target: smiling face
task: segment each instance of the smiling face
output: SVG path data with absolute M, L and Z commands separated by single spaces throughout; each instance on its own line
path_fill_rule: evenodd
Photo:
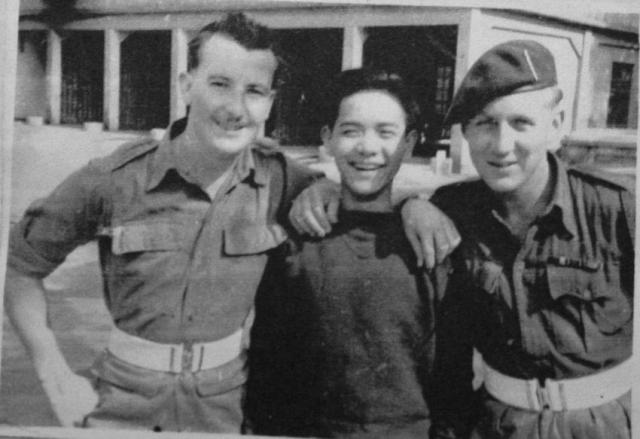
M 549 178 L 549 170 L 546 152 L 558 146 L 563 113 L 553 107 L 555 89 L 548 88 L 541 90 L 512 94 L 496 99 L 485 106 L 483 110 L 464 125 L 464 136 L 468 142 L 472 160 L 480 176 L 493 191 L 504 194 L 508 193 L 516 195 L 529 194 L 536 196 L 537 192 L 542 192 Z
M 190 108 L 188 119 L 187 131 L 196 137 L 202 146 L 223 155 L 236 155 L 255 140 L 259 133 L 262 125 L 268 118 L 273 100 L 272 81 L 277 65 L 276 58 L 270 50 L 256 49 L 248 50 L 232 39 L 220 33 L 211 36 L 200 48 L 200 62 L 198 66 L 180 77 L 180 83 L 185 102 Z
M 406 115 L 400 103 L 387 92 L 376 90 L 368 90 L 349 95 L 341 101 L 337 118 L 332 129 L 325 126 L 322 131 L 322 137 L 335 159 L 342 181 L 343 203 L 345 207 L 369 210 L 391 210 L 391 183 L 399 168 L 404 157 L 410 154 L 416 139 L 415 131 L 406 132 Z

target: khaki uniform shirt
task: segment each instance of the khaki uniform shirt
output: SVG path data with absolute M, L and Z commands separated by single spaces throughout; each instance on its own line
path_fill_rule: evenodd
M 460 299 L 461 306 L 449 316 L 446 332 L 457 332 L 455 338 L 470 340 L 493 368 L 509 376 L 524 379 L 564 379 L 593 374 L 624 361 L 631 356 L 632 334 L 635 199 L 633 194 L 622 185 L 600 175 L 566 167 L 553 155 L 548 155 L 554 180 L 552 198 L 544 213 L 531 224 L 522 243 L 510 230 L 498 213 L 498 202 L 491 190 L 481 181 L 461 183 L 438 190 L 432 200 L 452 218 L 461 232 L 464 244 L 452 258 L 460 269 L 452 283 L 453 295 Z M 445 375 L 459 373 L 452 369 L 465 366 L 449 364 L 440 369 Z M 444 377 L 444 381 L 455 387 L 456 379 Z M 571 434 L 563 427 L 554 426 L 563 434 Z
M 76 246 L 97 238 L 99 247 L 106 303 L 116 325 L 125 332 L 154 341 L 168 343 L 211 341 L 230 335 L 241 326 L 253 306 L 254 296 L 267 259 L 267 251 L 281 243 L 287 235 L 276 222 L 278 214 L 289 200 L 312 180 L 311 172 L 292 163 L 279 152 L 257 147 L 246 149 L 238 158 L 229 176 L 213 199 L 191 170 L 195 166 L 176 153 L 186 136 L 182 135 L 172 139 L 166 138 L 160 142 L 144 140 L 124 145 L 107 157 L 95 160 L 71 175 L 45 199 L 35 202 L 11 233 L 9 265 L 24 273 L 42 278 L 55 269 Z

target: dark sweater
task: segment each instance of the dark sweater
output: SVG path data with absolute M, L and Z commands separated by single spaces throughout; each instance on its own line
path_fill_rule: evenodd
M 301 436 L 371 436 L 426 437 L 428 431 L 429 409 L 426 401 L 429 371 L 433 360 L 434 291 L 425 273 L 416 269 L 412 250 L 404 235 L 400 214 L 340 211 L 339 221 L 330 235 L 320 240 L 308 239 L 292 241 L 271 259 L 264 282 L 257 298 L 257 317 L 252 336 L 247 412 L 257 434 L 275 434 Z

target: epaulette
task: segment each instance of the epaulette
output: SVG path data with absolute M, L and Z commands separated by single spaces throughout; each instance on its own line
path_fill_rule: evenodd
M 567 169 L 568 175 L 574 175 L 589 181 L 594 184 L 598 184 L 609 187 L 615 190 L 623 190 L 633 192 L 635 192 L 635 180 L 633 176 L 609 172 L 595 166 L 585 165 L 581 165 L 577 166 L 573 166 Z
M 264 137 L 262 138 L 256 139 L 251 147 L 253 150 L 263 155 L 268 156 L 275 155 L 284 153 L 282 149 L 276 140 L 269 138 Z
M 109 155 L 100 160 L 102 166 L 104 166 L 107 171 L 113 171 L 119 168 L 138 157 L 139 157 L 158 147 L 159 142 L 151 138 L 142 138 L 124 143 L 118 147 Z

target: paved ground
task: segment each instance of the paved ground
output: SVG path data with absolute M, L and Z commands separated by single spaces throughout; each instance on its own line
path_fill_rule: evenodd
M 15 126 L 15 137 L 12 168 L 12 181 L 11 220 L 18 219 L 30 202 L 46 194 L 67 175 L 87 162 L 90 158 L 106 154 L 125 141 L 134 137 L 136 133 L 88 133 L 78 128 L 42 127 L 31 127 L 18 122 Z M 78 369 L 88 367 L 95 353 L 104 345 L 111 323 L 100 295 L 100 278 L 96 261 L 96 245 L 90 244 L 73 252 L 64 264 L 46 280 L 52 322 L 62 348 L 73 367 Z M 0 383 L 0 421 L 14 425 L 55 425 L 55 420 L 25 351 L 6 318 L 3 323 L 2 364 Z

